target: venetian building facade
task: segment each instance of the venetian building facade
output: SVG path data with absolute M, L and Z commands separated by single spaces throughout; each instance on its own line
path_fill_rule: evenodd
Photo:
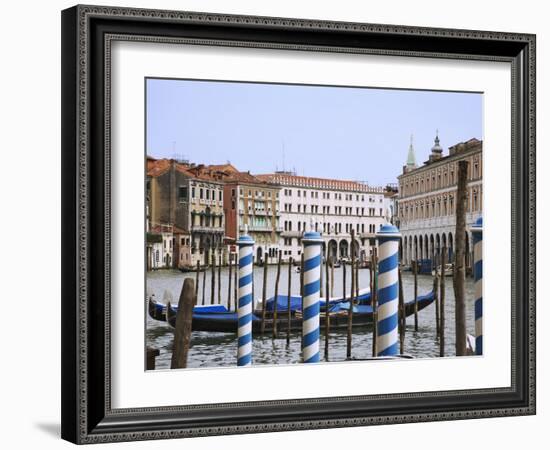
M 162 229 L 164 233 L 169 227 L 172 231 L 171 250 L 171 261 L 164 266 L 185 269 L 194 267 L 198 262 L 202 265 L 208 264 L 211 251 L 222 247 L 225 228 L 225 221 L 223 211 L 223 183 L 205 173 L 202 166 L 166 159 L 157 160 L 149 157 L 147 161 L 146 204 L 148 239 L 153 244 L 157 230 Z
M 466 222 L 467 228 L 482 215 L 483 201 L 483 187 L 482 182 L 483 174 L 482 141 L 474 138 L 449 147 L 449 153 L 445 156 L 437 134 L 429 159 L 418 167 L 411 138 L 407 161 L 402 173 L 398 178 L 399 189 L 398 206 L 398 224 L 403 237 L 402 244 L 402 255 L 403 263 L 409 265 L 413 259 L 430 260 L 431 266 L 440 264 L 441 247 L 445 246 L 448 250 L 448 262 L 453 262 L 456 221 L 456 195 L 458 168 L 458 162 L 464 160 L 468 161 Z M 471 233 L 466 231 L 466 267 L 470 269 L 473 259 L 473 249 Z
M 321 233 L 323 240 L 323 251 L 328 250 L 328 255 L 337 260 L 350 258 L 352 247 L 357 258 L 363 261 L 368 260 L 370 253 L 370 246 L 376 232 L 385 221 L 384 189 L 374 188 L 360 182 L 300 176 L 290 172 L 277 172 L 272 174 L 257 175 L 258 178 L 280 186 L 280 199 L 281 207 L 280 222 L 282 229 L 280 237 L 280 245 L 283 260 L 287 261 L 291 257 L 296 261 L 300 259 L 302 248 L 301 237 L 306 230 L 314 230 Z M 355 244 L 351 242 L 351 230 L 355 231 Z
M 246 230 L 255 242 L 253 249 L 255 261 L 259 263 L 265 262 L 266 258 L 268 263 L 276 262 L 278 255 L 281 230 L 280 223 L 280 211 L 279 202 L 280 186 L 260 179 L 249 173 L 240 171 L 229 163 L 220 165 L 207 166 L 213 176 L 224 181 L 224 216 L 226 221 L 225 232 L 225 242 L 228 246 L 230 254 L 237 255 L 236 241 Z

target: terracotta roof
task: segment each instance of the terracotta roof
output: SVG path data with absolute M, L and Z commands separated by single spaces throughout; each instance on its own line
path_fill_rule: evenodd
M 173 226 L 173 233 L 176 234 L 190 234 L 177 226 Z
M 177 162 L 171 159 L 156 159 L 147 157 L 147 176 L 157 177 L 162 175 L 169 171 L 172 164 L 174 164 L 175 170 L 180 173 L 196 179 L 212 182 L 246 183 L 250 184 L 265 185 L 271 181 L 258 178 L 248 172 L 241 172 L 230 163 L 215 165 L 205 165 L 201 164 L 197 165 Z
M 158 233 L 172 233 L 173 231 L 173 226 L 170 224 L 152 224 L 151 228 L 151 232 Z
M 276 173 L 272 174 L 265 174 L 255 175 L 256 178 L 268 182 L 284 185 L 309 188 L 328 189 L 332 189 L 367 192 L 378 192 L 382 193 L 384 189 L 380 187 L 372 187 L 364 183 L 356 181 L 311 177 L 301 176 L 284 173 Z
M 266 182 L 257 178 L 248 172 L 241 172 L 231 164 L 227 163 L 228 164 L 202 166 L 204 165 L 196 166 L 189 171 L 191 171 L 199 176 L 213 180 L 231 183 L 267 184 Z
M 213 171 L 217 171 L 227 173 L 238 173 L 239 171 L 230 163 L 225 163 L 227 164 L 211 165 L 205 166 L 209 169 Z
M 165 159 L 157 160 L 147 158 L 147 176 L 157 177 L 166 173 L 169 169 L 171 164 L 171 160 Z

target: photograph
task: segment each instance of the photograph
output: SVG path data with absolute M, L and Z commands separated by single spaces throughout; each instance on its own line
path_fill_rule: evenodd
M 145 370 L 189 369 L 357 361 L 482 356 L 483 107 L 484 93 L 474 92 L 348 86 L 160 78 L 145 78 L 143 240 L 145 279 Z

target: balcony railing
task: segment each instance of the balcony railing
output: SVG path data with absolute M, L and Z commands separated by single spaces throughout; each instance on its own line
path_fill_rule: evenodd
M 249 231 L 262 232 L 272 232 L 276 230 L 273 227 L 269 226 L 265 226 L 249 225 L 248 228 Z M 244 225 L 240 225 L 239 230 L 241 231 L 245 231 L 245 227 Z
M 300 231 L 290 231 L 286 230 L 288 231 L 282 231 L 281 236 L 284 237 L 292 238 L 295 237 L 297 238 L 302 237 L 303 233 Z
M 192 225 L 191 227 L 191 231 L 194 232 L 215 233 L 224 233 L 226 228 L 222 227 L 202 226 L 200 226 L 202 225 Z
M 399 217 L 401 230 L 420 229 L 432 229 L 444 227 L 454 227 L 456 224 L 456 220 L 455 215 L 448 215 L 444 216 L 434 217 L 420 219 L 408 220 Z M 469 224 L 473 223 L 481 214 L 480 212 L 466 213 L 466 223 Z

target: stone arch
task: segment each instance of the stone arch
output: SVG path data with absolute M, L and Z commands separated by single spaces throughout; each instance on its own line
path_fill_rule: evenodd
M 441 241 L 439 233 L 436 233 L 435 238 L 435 246 L 434 259 L 435 259 L 434 263 L 436 267 L 440 265 L 440 264 Z
M 357 260 L 359 257 L 360 244 L 355 238 L 351 243 L 350 256 L 351 258 L 351 255 L 355 255 L 354 256 Z
M 448 262 L 451 263 L 452 263 L 454 259 L 454 255 L 453 238 L 452 232 L 449 232 L 448 235 Z
M 467 274 L 470 268 L 470 244 L 469 235 L 467 231 L 465 233 L 465 243 L 464 247 L 465 253 L 465 259 L 464 263 L 466 271 Z
M 429 244 L 428 235 L 425 235 L 424 238 L 424 259 L 429 259 Z
M 429 255 L 430 255 L 431 264 L 432 268 L 435 267 L 435 241 L 434 236 L 435 235 L 431 234 L 429 240 L 430 238 L 430 251 Z
M 328 257 L 332 259 L 332 261 L 336 261 L 338 257 L 338 245 L 336 241 L 337 240 L 331 239 L 328 243 Z
M 349 247 L 348 243 L 346 239 L 342 239 L 339 244 L 339 250 L 340 258 L 348 257 L 349 255 Z

